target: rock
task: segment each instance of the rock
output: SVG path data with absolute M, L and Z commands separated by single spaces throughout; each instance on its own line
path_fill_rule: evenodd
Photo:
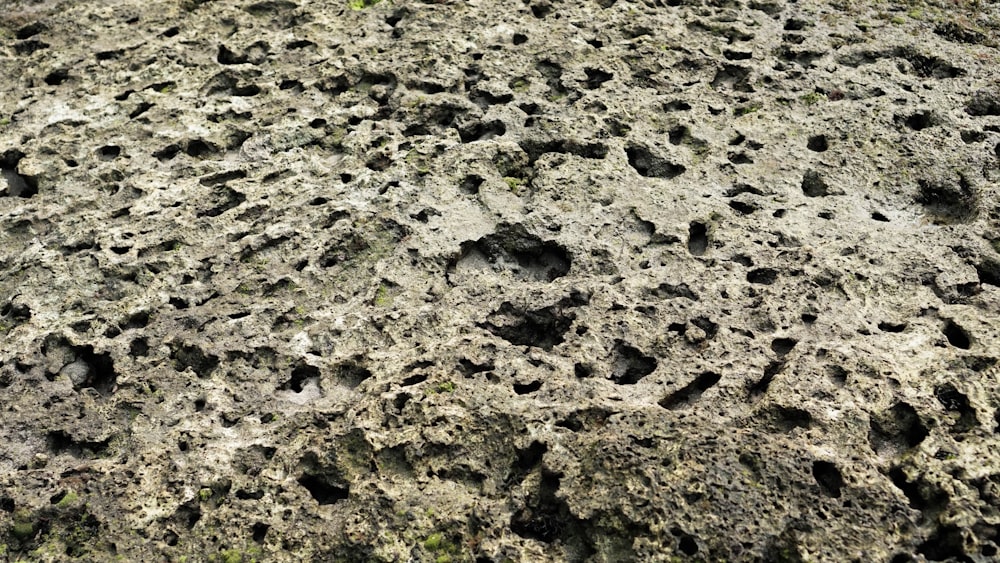
M 0 545 L 25 560 L 232 561 L 987 561 L 997 559 L 1000 452 L 1000 246 L 997 10 L 991 2 L 557 1 L 165 0 L 107 2 L 10 0 L 0 16 L 0 214 Z

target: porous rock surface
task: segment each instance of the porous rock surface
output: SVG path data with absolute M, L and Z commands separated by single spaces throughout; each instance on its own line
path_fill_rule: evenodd
M 160 561 L 994 561 L 1000 548 L 1000 50 L 997 0 L 884 2 L 794 0 L 261 0 L 7 0 L 0 15 L 0 343 L 0 545 L 9 560 Z

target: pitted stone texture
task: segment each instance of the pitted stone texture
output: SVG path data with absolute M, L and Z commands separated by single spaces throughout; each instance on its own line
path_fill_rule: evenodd
M 5 406 L 0 457 L 0 542 L 14 560 L 444 561 L 990 561 L 1000 548 L 997 378 L 1000 374 L 1000 118 L 997 2 L 640 1 L 613 0 L 497 2 L 482 0 L 16 2 L 0 19 L 0 401 Z

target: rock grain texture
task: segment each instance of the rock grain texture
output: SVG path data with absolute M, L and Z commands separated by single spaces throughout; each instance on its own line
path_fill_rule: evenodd
M 0 9 L 0 554 L 12 561 L 370 561 L 375 562 L 996 561 L 1000 555 L 1000 6 L 997 0 L 828 1 L 808 0 L 5 0 Z

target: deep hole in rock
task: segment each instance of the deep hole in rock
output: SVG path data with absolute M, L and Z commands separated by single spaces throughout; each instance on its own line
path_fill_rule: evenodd
M 760 379 L 750 384 L 748 388 L 749 394 L 752 399 L 766 393 L 774 377 L 781 371 L 785 364 L 784 362 L 777 360 L 769 363 Z
M 356 388 L 373 375 L 371 371 L 363 365 L 357 361 L 352 360 L 337 364 L 334 368 L 334 373 L 337 380 L 349 388 Z
M 462 243 L 462 253 L 450 268 L 450 272 L 461 272 L 488 267 L 494 270 L 509 271 L 517 278 L 527 280 L 552 281 L 569 273 L 573 261 L 569 253 L 561 244 L 550 241 L 544 241 L 539 237 L 528 232 L 522 224 L 498 226 L 497 232 L 475 241 Z
M 68 71 L 64 69 L 61 69 L 54 71 L 45 76 L 44 81 L 47 85 L 53 86 L 57 86 L 62 84 L 67 81 L 70 75 Z
M 263 523 L 258 522 L 252 525 L 251 529 L 252 535 L 252 540 L 257 543 L 263 543 L 270 528 L 270 525 Z
M 905 125 L 912 130 L 919 131 L 931 126 L 933 122 L 932 117 L 932 113 L 928 111 L 921 111 L 923 112 L 918 112 L 911 115 L 904 120 Z
M 610 379 L 620 385 L 630 385 L 635 384 L 655 370 L 658 364 L 654 357 L 648 356 L 635 347 L 626 344 L 618 340 L 612 355 L 612 368 Z
M 648 294 L 659 299 L 687 298 L 693 301 L 699 301 L 699 296 L 691 290 L 687 284 L 683 283 L 675 285 L 668 282 L 664 282 L 655 288 L 646 290 Z
M 692 404 L 699 399 L 702 393 L 718 383 L 721 378 L 720 374 L 713 372 L 703 372 L 692 381 L 682 388 L 672 393 L 658 402 L 659 406 L 670 410 L 678 408 L 687 404 Z
M 208 378 L 218 366 L 220 362 L 218 356 L 211 354 L 206 354 L 199 346 L 191 344 L 175 344 L 171 344 L 174 367 L 177 371 L 183 371 L 190 367 L 199 378 Z
M 1000 287 L 1000 262 L 992 259 L 987 259 L 982 262 L 974 265 L 981 284 L 988 284 L 996 287 Z
M 691 254 L 695 256 L 703 256 L 707 251 L 709 242 L 707 226 L 703 223 L 699 222 L 692 222 L 689 226 L 688 249 Z
M 673 100 L 662 105 L 662 110 L 665 112 L 687 111 L 692 109 L 691 105 L 685 101 L 681 100 Z
M 526 140 L 521 142 L 520 146 L 528 156 L 529 165 L 533 166 L 536 161 L 544 154 L 549 153 L 570 154 L 589 159 L 604 159 L 608 152 L 608 146 L 600 142 L 587 143 L 571 140 L 562 139 L 548 141 Z
M 826 135 L 817 135 L 809 137 L 807 144 L 807 148 L 812 151 L 819 152 L 825 152 L 828 148 L 828 141 Z
M 551 544 L 579 532 L 580 522 L 570 512 L 565 502 L 556 496 L 560 486 L 560 475 L 543 471 L 537 492 L 533 493 L 524 506 L 515 512 L 510 521 L 510 529 L 516 534 L 524 538 L 532 539 Z
M 494 334 L 515 345 L 530 346 L 550 350 L 564 341 L 564 336 L 575 318 L 575 314 L 566 309 L 575 305 L 565 299 L 555 305 L 535 310 L 527 310 L 516 307 L 509 302 L 504 302 L 501 307 L 487 318 L 487 322 L 478 325 Z
M 907 325 L 906 323 L 894 323 L 886 321 L 882 321 L 878 325 L 879 330 L 886 332 L 897 333 L 902 332 L 906 329 Z
M 626 148 L 626 152 L 629 163 L 641 176 L 668 179 L 672 179 L 684 173 L 687 169 L 682 165 L 673 163 L 663 157 L 656 155 L 648 148 L 638 145 L 632 145 Z
M 929 561 L 954 561 L 963 563 L 975 561 L 966 554 L 965 541 L 961 529 L 951 526 L 939 526 L 929 538 L 918 546 L 917 553 L 924 556 Z
M 515 463 L 511 470 L 511 476 L 516 477 L 522 477 L 540 464 L 541 464 L 544 455 L 548 450 L 547 445 L 536 440 L 531 442 L 528 448 L 518 450 Z
M 48 28 L 41 22 L 33 22 L 22 27 L 16 30 L 15 37 L 18 40 L 24 40 L 33 37 L 46 30 Z
M 464 143 L 468 143 L 476 141 L 482 141 L 491 139 L 502 136 L 506 133 L 506 126 L 501 120 L 494 120 L 487 122 L 478 122 L 468 127 L 459 129 L 460 140 Z
M 845 484 L 842 474 L 835 464 L 825 461 L 818 460 L 813 463 L 812 469 L 812 473 L 817 483 L 826 495 L 835 498 L 840 498 L 842 490 Z
M 777 338 L 772 340 L 771 347 L 772 351 L 780 358 L 785 356 L 794 348 L 798 341 L 791 338 Z
M 769 285 L 772 284 L 777 280 L 778 274 L 777 270 L 769 268 L 761 268 L 749 271 L 747 277 L 748 282 L 755 284 Z
M 944 327 L 943 331 L 948 340 L 949 343 L 953 346 L 960 349 L 969 349 L 971 346 L 971 340 L 968 332 L 952 320 L 949 320 Z
M 121 152 L 121 147 L 113 145 L 107 145 L 99 148 L 97 153 L 100 160 L 105 161 L 111 161 L 116 159 L 120 156 Z
M 751 214 L 759 208 L 756 205 L 741 201 L 732 201 L 728 203 L 732 209 L 736 211 L 742 215 L 747 215 Z
M 613 78 L 613 74 L 599 69 L 586 68 L 585 71 L 587 78 L 584 84 L 584 88 L 592 90 L 598 88 L 603 84 Z
M 959 417 L 952 427 L 952 432 L 966 432 L 979 425 L 975 408 L 971 406 L 968 396 L 961 392 L 952 383 L 948 383 L 935 388 L 935 396 L 941 405 L 948 411 L 958 413 Z
M 329 505 L 348 498 L 349 494 L 349 487 L 342 483 L 332 482 L 328 476 L 320 474 L 316 475 L 310 474 L 305 474 L 296 481 L 307 490 L 311 496 L 321 505 Z
M 809 170 L 804 174 L 801 185 L 803 193 L 808 197 L 821 197 L 829 194 L 829 187 L 818 172 L 813 170 Z
M 73 457 L 81 459 L 93 459 L 105 456 L 113 437 L 98 441 L 81 440 L 75 439 L 67 432 L 63 430 L 56 430 L 47 432 L 46 439 L 46 444 L 48 451 L 54 455 L 67 454 Z
M 475 195 L 479 193 L 481 187 L 485 180 L 481 177 L 477 175 L 470 175 L 465 177 L 459 185 L 459 189 L 464 193 L 471 195 Z
M 317 367 L 305 364 L 300 364 L 293 369 L 290 378 L 279 388 L 282 390 L 290 390 L 296 393 L 301 393 L 304 385 L 310 381 L 318 385 L 320 377 L 320 371 Z
M 217 148 L 213 145 L 200 139 L 196 139 L 188 142 L 185 149 L 186 154 L 194 158 L 201 158 L 212 155 L 217 152 Z
M 4 152 L 0 159 L 0 195 L 6 194 L 8 196 L 26 198 L 30 198 L 38 193 L 38 185 L 34 177 L 28 176 L 24 176 L 17 172 L 17 167 L 19 163 L 25 156 L 25 154 L 15 149 Z
M 950 497 L 948 493 L 935 483 L 929 482 L 921 476 L 916 477 L 913 481 L 910 481 L 901 467 L 894 467 L 889 470 L 888 475 L 893 484 L 907 497 L 910 506 L 924 513 L 929 521 L 933 521 L 938 514 L 950 503 Z
M 523 384 L 515 383 L 513 386 L 515 393 L 518 395 L 530 394 L 536 391 L 541 387 L 542 383 L 539 381 L 534 381 L 527 384 Z

